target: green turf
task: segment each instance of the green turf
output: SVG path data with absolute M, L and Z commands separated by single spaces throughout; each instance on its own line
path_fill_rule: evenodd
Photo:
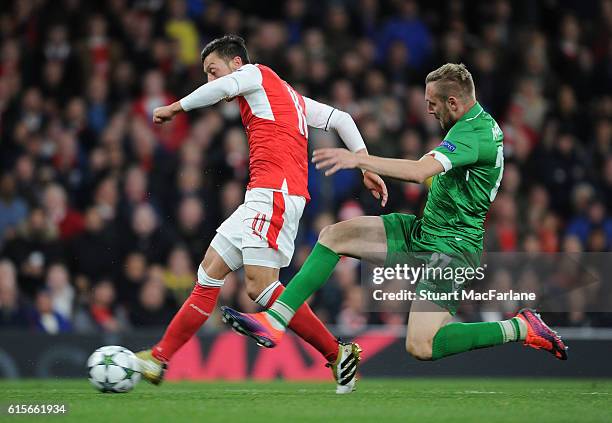
M 612 380 L 437 379 L 403 379 L 399 380 L 373 379 L 360 382 L 359 389 L 355 394 L 340 396 L 334 394 L 331 383 L 246 382 L 168 383 L 156 388 L 141 381 L 134 391 L 126 394 L 102 394 L 94 391 L 87 381 L 62 380 L 44 381 L 0 381 L 0 403 L 4 409 L 0 414 L 0 421 L 113 422 L 117 421 L 140 422 L 224 422 L 228 423 L 257 422 L 349 422 L 472 422 L 500 423 L 505 422 L 568 422 L 575 423 L 612 421 Z M 60 417 L 46 417 L 6 416 L 6 406 L 10 403 L 67 403 L 69 412 Z

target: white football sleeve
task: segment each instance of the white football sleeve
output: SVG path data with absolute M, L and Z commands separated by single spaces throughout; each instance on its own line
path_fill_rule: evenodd
M 262 77 L 261 72 L 255 65 L 247 64 L 232 73 L 205 84 L 201 86 L 179 101 L 183 110 L 188 111 L 198 108 L 210 106 L 224 99 L 235 97 L 239 95 L 243 95 L 262 88 Z
M 354 152 L 366 149 L 364 141 L 352 117 L 347 113 L 306 97 L 303 97 L 306 109 L 306 121 L 309 126 L 326 130 L 332 129 L 336 131 L 343 142 L 349 150 Z

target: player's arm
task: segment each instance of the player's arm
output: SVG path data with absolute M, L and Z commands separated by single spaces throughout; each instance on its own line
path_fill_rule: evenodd
M 313 161 L 317 164 L 317 168 L 328 168 L 326 175 L 333 174 L 339 169 L 359 167 L 379 174 L 410 182 L 424 183 L 431 177 L 443 172 L 447 172 L 452 169 L 472 164 L 478 160 L 478 142 L 474 138 L 473 130 L 470 125 L 455 125 L 448 133 L 444 140 L 439 145 L 417 161 L 356 155 L 341 149 L 322 149 L 314 152 Z
M 204 84 L 182 99 L 169 105 L 156 108 L 153 113 L 153 123 L 161 123 L 172 120 L 175 115 L 181 112 L 209 106 L 213 105 L 224 99 L 230 99 L 256 89 L 261 86 L 262 78 L 261 73 L 257 67 L 253 65 L 246 65 L 238 70 L 229 74 Z
M 394 159 L 371 156 L 359 158 L 358 167 L 378 173 L 378 174 L 409 182 L 424 183 L 427 179 L 445 171 L 444 168 L 440 162 L 430 155 L 425 155 L 418 161 L 414 160 Z
M 334 108 L 326 104 L 318 102 L 303 96 L 306 110 L 306 121 L 309 126 L 325 130 L 325 131 L 334 130 L 338 135 L 349 151 L 358 155 L 368 156 L 367 148 L 354 120 L 348 113 Z M 370 191 L 375 198 L 381 200 L 381 205 L 385 207 L 388 197 L 388 191 L 385 183 L 376 173 L 363 170 L 364 184 Z
M 313 162 L 317 164 L 316 168 L 328 168 L 325 174 L 330 175 L 341 169 L 358 168 L 373 172 L 380 175 L 410 182 L 423 183 L 429 178 L 445 171 L 443 164 L 430 154 L 423 156 L 419 161 L 411 160 L 385 158 L 368 155 L 360 155 L 349 152 L 343 149 L 328 148 L 316 150 L 313 155 Z
M 360 152 L 367 155 L 367 148 L 355 122 L 349 114 L 343 111 L 334 108 L 326 104 L 318 102 L 303 96 L 306 109 L 306 121 L 309 126 L 325 130 L 326 131 L 332 130 L 336 131 L 342 142 L 346 145 L 347 149 L 353 152 Z

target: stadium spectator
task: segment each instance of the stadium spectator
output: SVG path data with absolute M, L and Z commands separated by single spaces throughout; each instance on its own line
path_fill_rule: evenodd
M 138 205 L 150 201 L 150 193 L 148 190 L 148 179 L 146 174 L 142 169 L 137 166 L 132 166 L 127 171 L 123 183 L 123 190 L 121 200 L 119 204 L 119 215 L 122 223 L 129 223 L 130 217 Z
M 208 216 L 201 201 L 196 196 L 188 196 L 183 199 L 178 206 L 177 219 L 177 234 L 181 241 L 186 247 L 190 256 L 190 260 L 195 266 L 201 262 L 205 249 L 212 239 L 214 235 L 216 227 L 212 221 L 213 217 Z
M 139 300 L 130 311 L 130 321 L 136 327 L 161 327 L 171 320 L 177 308 L 175 301 L 167 297 L 165 285 L 160 281 L 152 278 L 144 283 L 140 292 Z
M 15 180 L 11 174 L 5 173 L 0 178 L 0 248 L 3 240 L 7 237 L 6 231 L 10 229 L 14 232 L 15 228 L 27 217 L 28 210 L 27 205 L 24 200 L 17 195 Z
M 90 78 L 87 91 L 87 117 L 91 130 L 93 130 L 97 136 L 102 133 L 108 122 L 109 118 L 110 106 L 108 98 L 109 93 L 108 82 L 104 77 L 97 75 Z
M 94 190 L 93 205 L 98 213 L 106 223 L 111 223 L 116 220 L 118 211 L 117 210 L 119 202 L 119 196 L 116 177 L 112 176 L 108 176 L 100 180 Z
M 123 271 L 118 283 L 118 292 L 120 301 L 124 306 L 129 307 L 130 304 L 135 304 L 137 301 L 139 293 L 147 275 L 148 264 L 145 255 L 139 252 L 130 252 L 126 257 L 123 266 Z
M 187 15 L 187 3 L 183 0 L 171 0 L 169 3 L 169 17 L 166 23 L 165 30 L 167 35 L 178 42 L 178 58 L 183 66 L 190 66 L 196 64 L 199 60 L 198 49 L 199 51 L 199 35 L 195 24 Z
M 579 215 L 568 223 L 567 234 L 576 236 L 580 240 L 583 245 L 586 244 L 589 238 L 594 231 L 602 231 L 603 240 L 604 248 L 612 246 L 612 219 L 607 216 L 605 206 L 601 200 L 593 200 L 586 210 L 584 215 Z
M 13 171 L 13 175 L 15 179 L 16 189 L 17 195 L 25 201 L 28 208 L 36 204 L 39 197 L 41 188 L 36 178 L 36 172 L 34 160 L 31 155 L 23 154 L 16 159 Z
M 427 27 L 419 17 L 419 7 L 416 1 L 412 0 L 404 0 L 397 2 L 398 13 L 384 25 L 381 32 L 378 50 L 380 57 L 386 57 L 392 45 L 395 41 L 400 41 L 405 47 L 409 56 L 409 60 L 412 67 L 417 69 L 425 63 L 431 53 L 432 45 L 431 36 Z
M 45 290 L 41 290 L 36 295 L 34 308 L 32 318 L 32 323 L 35 329 L 38 331 L 53 335 L 60 333 L 71 331 L 71 324 L 67 319 L 58 312 L 53 309 L 53 301 L 50 293 Z
M 145 203 L 138 206 L 133 212 L 131 222 L 131 231 L 125 234 L 121 243 L 126 251 L 138 251 L 142 252 L 150 263 L 164 264 L 173 244 L 173 235 L 160 225 L 158 217 L 150 204 Z
M 119 253 L 116 248 L 117 238 L 114 230 L 109 223 L 104 221 L 97 208 L 91 207 L 85 212 L 85 231 L 70 242 L 70 260 L 71 266 L 75 275 L 85 277 L 91 281 L 104 276 L 114 275 L 119 261 L 118 257 Z
M 0 263 L 0 328 L 23 328 L 28 326 L 29 322 L 28 315 L 28 311 L 23 301 L 20 297 L 16 276 L 16 270 L 12 263 L 8 260 L 2 260 Z
M 153 109 L 160 106 L 172 103 L 178 99 L 165 90 L 163 75 L 159 71 L 151 70 L 146 73 L 143 82 L 143 95 L 134 103 L 133 110 L 135 117 L 141 119 L 145 122 L 150 125 L 163 147 L 169 151 L 174 151 L 179 148 L 187 134 L 188 128 L 188 124 L 186 116 L 181 116 L 166 126 L 158 126 L 153 127 L 152 120 Z
M 58 184 L 52 184 L 45 189 L 44 196 L 44 207 L 46 216 L 52 223 L 56 225 L 59 231 L 59 236 L 62 241 L 68 240 L 80 234 L 84 229 L 84 220 L 81 214 L 69 205 L 66 192 L 62 186 Z
M 19 282 L 19 289 L 31 298 L 38 289 L 42 288 L 45 266 L 50 263 L 63 259 L 63 253 L 62 246 L 58 238 L 58 228 L 46 219 L 43 210 L 35 207 L 31 212 L 26 222 L 18 228 L 16 236 L 7 242 L 3 251 L 4 255 L 13 262 L 18 270 Z
M 116 293 L 113 284 L 109 279 L 104 279 L 97 282 L 93 287 L 91 291 L 89 304 L 85 305 L 75 313 L 74 322 L 75 330 L 82 333 L 93 332 L 100 330 L 104 332 L 113 333 L 119 332 L 128 328 L 128 321 L 127 314 L 121 306 L 116 304 Z
M 53 263 L 49 268 L 47 272 L 45 291 L 49 296 L 51 301 L 51 305 L 53 312 L 57 313 L 64 319 L 68 321 L 72 318 L 74 305 L 75 293 L 74 289 L 70 282 L 68 270 L 62 263 Z
M 119 45 L 108 35 L 108 23 L 102 14 L 95 14 L 90 17 L 87 27 L 87 35 L 79 47 L 82 67 L 84 75 L 96 75 L 92 80 L 101 83 L 110 73 L 113 62 L 117 58 Z M 93 91 L 98 90 L 100 86 L 93 88 Z M 100 97 L 95 95 L 94 97 Z
M 195 268 L 190 258 L 188 250 L 183 246 L 176 246 L 171 252 L 168 258 L 168 264 L 164 276 L 164 284 L 171 294 L 177 304 L 182 304 L 189 295 L 193 289 L 194 283 L 196 279 L 196 273 L 193 269 Z

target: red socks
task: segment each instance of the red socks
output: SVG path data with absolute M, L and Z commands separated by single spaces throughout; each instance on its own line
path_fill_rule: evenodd
M 198 330 L 203 325 L 210 315 L 215 307 L 220 290 L 220 287 L 211 287 L 199 285 L 197 282 L 192 292 L 181 308 L 172 320 L 160 342 L 153 347 L 152 354 L 156 359 L 166 362 L 170 360 L 174 353 L 184 345 Z
M 153 347 L 152 354 L 156 359 L 166 362 L 194 335 L 205 322 L 215 308 L 220 288 L 204 286 L 196 283 L 192 293 L 172 320 L 160 342 Z M 298 309 L 289 326 L 296 334 L 315 348 L 330 362 L 334 362 L 337 358 L 338 348 L 338 343 L 336 339 L 318 318 L 306 303 Z M 285 288 L 279 283 L 272 293 L 265 307 L 269 307 L 280 295 Z
M 311 345 L 317 350 L 330 362 L 336 362 L 338 351 L 338 342 L 325 326 L 314 313 L 308 304 L 304 304 L 297 310 L 288 327 L 293 330 L 298 336 Z M 278 284 L 264 308 L 269 308 L 285 289 L 283 285 Z

